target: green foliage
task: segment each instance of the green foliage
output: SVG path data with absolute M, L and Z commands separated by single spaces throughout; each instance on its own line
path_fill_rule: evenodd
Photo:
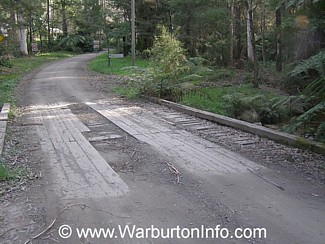
M 282 108 L 280 100 L 281 98 L 272 93 L 253 88 L 251 85 L 238 85 L 240 86 L 218 87 L 200 88 L 184 94 L 181 98 L 180 103 L 208 111 L 240 119 L 247 119 L 247 117 L 255 117 L 255 120 L 259 119 L 268 124 L 276 122 L 285 118 L 286 109 Z M 249 114 L 253 116 L 245 116 Z M 254 116 L 255 113 L 258 117 Z M 257 121 L 250 121 L 255 122 Z
M 295 76 L 300 75 L 309 76 L 312 71 L 316 71 L 318 74 L 323 75 L 321 74 L 325 75 L 325 51 L 320 51 L 319 53 L 313 56 L 306 60 L 301 61 L 292 71 L 291 74 L 291 76 Z
M 134 72 L 132 68 L 130 68 L 131 62 L 131 57 L 128 57 L 113 59 L 110 60 L 110 66 L 108 65 L 107 54 L 107 53 L 100 55 L 91 61 L 90 65 L 90 69 L 97 72 L 105 74 L 117 75 L 126 76 L 132 76 Z M 149 60 L 140 58 L 136 60 L 136 67 L 144 68 L 149 66 Z
M 219 80 L 223 80 L 231 78 L 235 77 L 234 76 L 236 71 L 228 68 L 218 68 L 220 69 L 216 69 L 212 70 L 207 78 L 208 81 L 214 82 Z
M 282 122 L 287 119 L 290 114 L 290 109 L 281 97 L 272 97 L 259 94 L 252 96 L 247 96 L 241 93 L 236 93 L 234 94 L 229 94 L 223 97 L 227 101 L 226 105 L 227 109 L 232 116 L 239 119 L 245 120 L 249 122 L 259 122 L 259 121 L 263 124 L 276 124 Z
M 150 59 L 149 67 L 145 68 L 133 67 L 128 69 L 134 74 L 130 78 L 129 86 L 138 87 L 142 94 L 167 98 L 175 100 L 182 95 L 184 87 L 183 83 L 187 83 L 190 81 L 196 82 L 206 76 L 211 70 L 202 66 L 201 63 L 206 62 L 206 60 L 199 58 L 195 58 L 188 60 L 186 56 L 186 52 L 180 41 L 176 39 L 175 34 L 170 34 L 165 27 L 159 27 L 161 31 L 161 34 L 155 38 L 154 46 L 146 52 Z
M 316 134 L 316 140 L 320 141 L 321 142 L 325 143 L 325 122 L 324 122 L 322 123 L 321 123 L 317 129 Z
M 301 115 L 304 111 L 303 108 L 305 107 L 307 102 L 304 97 L 289 96 L 291 97 L 283 96 L 279 96 L 273 93 L 254 88 L 249 85 L 239 85 L 241 86 L 220 87 L 200 88 L 183 95 L 180 101 L 183 104 L 191 106 L 212 112 L 233 117 L 239 119 L 251 122 L 262 122 L 262 124 L 276 124 L 288 121 L 293 116 L 297 114 Z
M 106 22 L 104 18 L 105 14 L 105 9 L 100 4 L 98 0 L 97 1 L 91 0 L 83 0 L 82 2 L 82 6 L 81 8 L 80 3 L 75 3 L 75 6 L 79 9 L 75 9 L 74 15 L 74 19 L 75 23 L 78 27 L 77 29 L 79 34 L 83 35 L 84 36 L 89 36 L 93 33 L 94 34 L 104 29 L 103 27 L 105 26 Z
M 154 45 L 150 50 L 150 54 L 152 62 L 157 73 L 156 79 L 160 79 L 161 81 L 166 80 L 167 83 L 175 81 L 180 75 L 184 70 L 184 66 L 187 60 L 186 57 L 186 52 L 181 43 L 175 36 L 175 34 L 169 33 L 166 27 L 160 26 L 161 35 L 155 37 Z
M 93 39 L 89 36 L 87 35 L 85 36 L 77 34 L 75 35 L 74 35 L 63 37 L 57 40 L 57 45 L 61 50 L 70 51 L 78 53 L 87 52 L 92 52 L 93 50 Z
M 324 101 L 325 99 L 325 51 L 320 51 L 319 53 L 313 56 L 306 60 L 301 61 L 293 70 L 290 75 L 293 77 L 301 76 L 305 79 L 310 79 L 311 81 L 307 87 L 305 88 L 304 93 L 310 96 L 315 96 L 319 98 Z
M 13 102 L 13 93 L 15 85 L 18 79 L 17 78 L 15 75 L 8 75 L 4 76 L 0 76 L 0 106 L 1 108 L 3 104 L 7 102 Z M 7 77 L 4 79 L 2 78 Z
M 325 114 L 325 102 L 321 102 L 319 103 L 310 109 L 306 112 L 299 116 L 291 122 L 291 124 L 286 127 L 285 126 L 285 131 L 291 133 L 293 133 L 297 131 L 298 129 L 305 128 L 307 124 L 320 114 Z
M 119 86 L 114 88 L 113 87 L 113 91 L 122 96 L 124 96 L 128 98 L 129 99 L 135 99 L 139 98 L 140 92 L 140 91 L 137 87 L 127 86 Z
M 4 181 L 11 180 L 15 179 L 19 174 L 21 171 L 22 170 L 16 169 L 11 169 L 5 164 L 1 162 L 0 163 L 0 181 Z
M 6 67 L 8 68 L 12 68 L 12 63 L 8 57 L 0 57 L 0 66 Z
M 185 1 L 181 0 L 171 0 L 170 3 L 171 12 L 173 12 L 174 25 L 180 27 L 180 39 L 184 44 L 185 47 L 189 52 L 191 56 L 201 56 L 207 59 L 214 65 L 223 65 L 227 64 L 229 57 L 229 44 L 230 38 L 229 33 L 230 13 L 227 1 L 221 0 L 189 0 Z
M 228 115 L 227 111 L 225 111 L 225 102 L 221 99 L 220 99 L 224 93 L 222 88 L 205 88 L 203 89 L 195 90 L 191 90 L 187 92 L 184 93 L 181 97 L 179 102 L 182 104 L 200 109 L 211 112 L 224 115 Z

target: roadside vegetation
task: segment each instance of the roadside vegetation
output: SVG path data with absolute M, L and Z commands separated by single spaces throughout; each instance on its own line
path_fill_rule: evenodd
M 17 168 L 11 169 L 4 163 L 2 162 L 0 162 L 0 181 L 2 181 L 13 180 L 17 178 L 19 174 L 21 174 L 23 172 L 22 170 Z
M 105 74 L 118 75 L 120 75 L 124 76 L 131 75 L 132 71 L 123 68 L 130 66 L 131 64 L 131 57 L 127 56 L 123 58 L 111 58 L 110 61 L 110 66 L 108 63 L 107 53 L 100 55 L 90 63 L 90 68 L 94 71 Z M 136 63 L 137 67 L 147 67 L 149 64 L 149 60 L 145 59 L 138 59 Z
M 135 67 L 130 66 L 131 58 L 116 59 L 112 61 L 111 66 L 107 66 L 107 56 L 103 55 L 93 60 L 90 66 L 95 71 L 108 74 L 126 76 L 125 83 L 112 89 L 121 95 L 131 98 L 136 98 L 142 95 L 159 97 L 204 110 L 228 116 L 253 123 L 260 123 L 271 128 L 280 129 L 290 133 L 295 133 L 325 143 L 325 123 L 324 82 L 323 65 L 325 61 L 322 51 L 316 55 L 295 65 L 284 74 L 280 76 L 271 68 L 265 69 L 266 75 L 259 82 L 258 88 L 253 82 L 250 67 L 245 67 L 241 69 L 213 67 L 209 61 L 201 57 L 189 58 L 181 43 L 176 36 L 169 33 L 166 28 L 161 27 L 161 34 L 156 37 L 152 48 L 142 53 L 146 58 L 139 59 Z M 308 82 L 301 82 L 301 80 L 308 80 Z M 299 88 L 302 92 L 296 92 Z M 293 86 L 296 90 L 292 92 Z

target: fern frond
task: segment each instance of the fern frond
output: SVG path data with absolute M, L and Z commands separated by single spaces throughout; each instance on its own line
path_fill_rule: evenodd
M 320 76 L 325 76 L 325 51 L 320 51 L 319 53 L 307 59 L 302 61 L 295 67 L 291 73 L 292 78 L 294 76 L 304 74 L 302 73 L 309 74 L 307 73 L 311 70 L 313 70 L 317 71 Z

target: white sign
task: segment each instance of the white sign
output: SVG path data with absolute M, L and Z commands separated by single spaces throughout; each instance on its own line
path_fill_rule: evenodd
M 109 58 L 123 58 L 124 56 L 124 54 L 109 54 Z
M 94 47 L 93 45 L 94 49 L 99 49 L 99 41 L 98 40 L 94 40 L 93 43 Z

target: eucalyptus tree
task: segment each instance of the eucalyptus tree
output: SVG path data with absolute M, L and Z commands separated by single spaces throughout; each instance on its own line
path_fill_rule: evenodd
M 20 53 L 24 55 L 28 55 L 27 37 L 28 29 L 32 24 L 34 19 L 33 17 L 40 12 L 36 9 L 42 9 L 41 1 L 37 0 L 36 1 L 30 0 L 3 0 L 0 4 L 2 9 L 4 13 L 2 15 L 4 19 L 5 28 L 9 30 L 8 33 L 8 37 L 12 43 L 19 43 L 19 47 Z

